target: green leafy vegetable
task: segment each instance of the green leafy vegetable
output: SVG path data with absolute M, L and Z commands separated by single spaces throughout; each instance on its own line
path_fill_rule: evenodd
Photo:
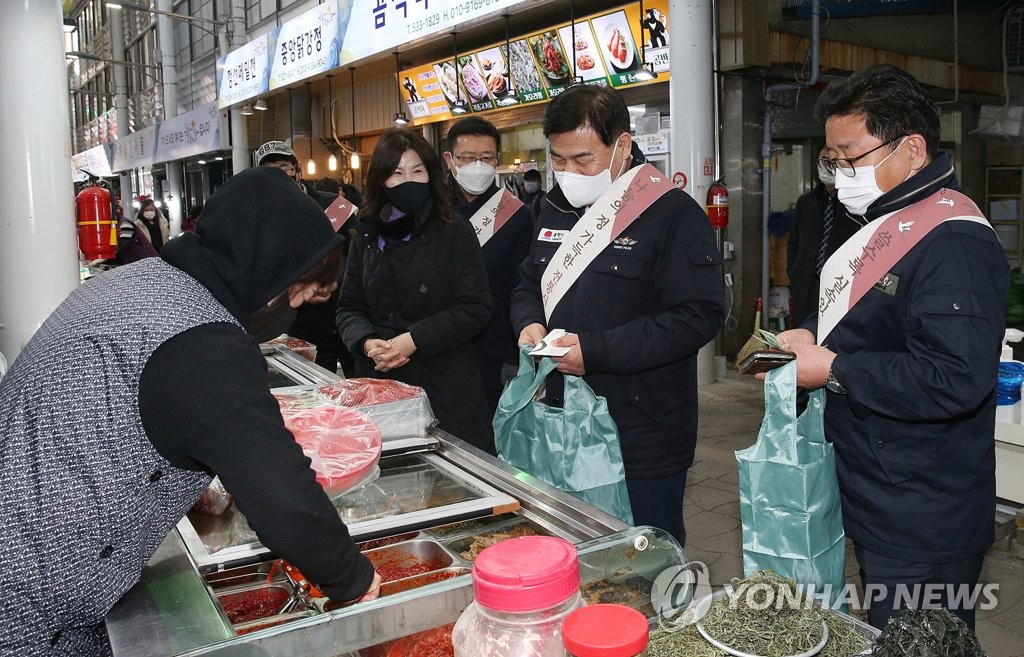
M 979 644 L 976 635 L 964 622 L 944 609 L 931 609 L 914 611 L 908 610 L 902 611 L 893 616 L 878 638 L 872 651 L 872 657 L 986 657 L 986 654 Z

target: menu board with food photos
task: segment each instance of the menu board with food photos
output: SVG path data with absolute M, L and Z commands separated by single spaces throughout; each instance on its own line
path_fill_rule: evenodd
M 618 88 L 651 83 L 635 77 L 647 61 L 659 75 L 655 83 L 669 80 L 669 22 L 667 12 L 668 0 L 645 0 L 643 17 L 638 2 L 580 19 L 573 24 L 568 23 L 459 56 L 457 61 L 450 59 L 400 72 L 399 80 L 414 123 L 419 124 L 449 119 L 467 112 L 479 113 L 547 101 L 577 82 Z

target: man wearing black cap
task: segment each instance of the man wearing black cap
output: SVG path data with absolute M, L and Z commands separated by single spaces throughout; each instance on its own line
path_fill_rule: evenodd
M 159 258 L 150 258 L 98 275 L 71 293 L 35 333 L 0 384 L 0 475 L 5 485 L 0 501 L 0 587 L 6 594 L 0 613 L 0 654 L 58 654 L 97 655 L 110 652 L 102 622 L 112 605 L 138 581 L 141 570 L 165 537 L 217 474 L 264 545 L 304 572 L 332 598 L 343 601 L 375 598 L 380 583 L 370 562 L 360 554 L 283 420 L 267 384 L 267 368 L 258 343 L 281 332 L 305 298 L 337 282 L 341 243 L 321 209 L 280 172 L 261 167 L 235 175 L 207 202 L 196 231 L 167 243 Z
M 279 168 L 287 174 L 299 187 L 305 193 L 318 203 L 323 209 L 327 209 L 330 203 L 337 195 L 315 189 L 311 184 L 306 184 L 302 178 L 302 171 L 293 149 L 283 141 L 274 140 L 265 143 L 255 152 L 254 157 L 257 166 L 266 166 Z

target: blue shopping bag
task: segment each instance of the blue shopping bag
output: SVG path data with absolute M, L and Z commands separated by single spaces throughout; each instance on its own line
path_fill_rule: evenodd
M 833 605 L 841 598 L 845 581 L 845 540 L 833 446 L 825 440 L 823 422 L 825 392 L 821 389 L 810 392 L 807 410 L 798 419 L 796 411 L 796 382 L 797 364 L 793 362 L 769 372 L 764 383 L 765 415 L 757 440 L 751 447 L 737 452 L 743 546 L 744 574 L 748 577 L 759 569 L 771 569 L 796 581 L 798 585 L 811 586 L 818 595 L 829 594 L 822 604 Z
M 528 353 L 529 346 L 521 350 L 518 374 L 508 384 L 502 394 L 493 421 L 496 446 L 501 458 L 510 464 L 630 524 L 632 519 L 617 428 L 608 410 L 606 399 L 597 396 L 581 377 L 564 375 L 563 408 L 554 407 L 534 399 L 557 364 L 550 358 L 542 358 L 538 365 Z

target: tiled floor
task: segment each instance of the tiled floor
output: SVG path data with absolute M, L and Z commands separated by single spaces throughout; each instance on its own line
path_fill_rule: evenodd
M 734 452 L 750 445 L 756 438 L 763 413 L 763 394 L 761 384 L 749 376 L 740 376 L 731 368 L 723 381 L 700 388 L 700 430 L 695 462 L 689 474 L 684 507 L 687 536 L 686 552 L 690 560 L 707 563 L 713 584 L 721 584 L 743 575 L 737 468 Z M 977 629 L 978 636 L 989 657 L 1024 657 L 1024 561 L 993 547 L 987 556 L 982 575 L 982 583 L 997 583 L 999 587 L 996 607 L 988 611 L 979 611 Z M 850 550 L 847 562 L 847 581 L 858 583 L 856 564 Z

